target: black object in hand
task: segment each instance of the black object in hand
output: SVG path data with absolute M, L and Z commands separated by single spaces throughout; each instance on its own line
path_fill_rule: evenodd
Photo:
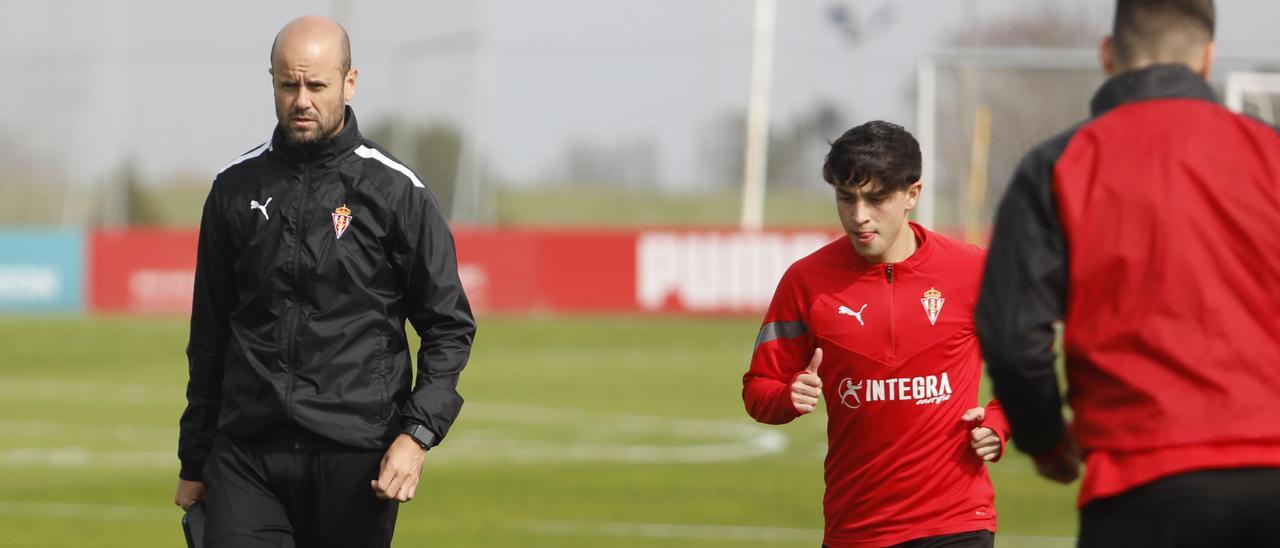
M 205 506 L 201 501 L 197 501 L 189 507 L 182 519 L 182 524 L 185 537 L 188 548 L 202 548 L 204 544 Z

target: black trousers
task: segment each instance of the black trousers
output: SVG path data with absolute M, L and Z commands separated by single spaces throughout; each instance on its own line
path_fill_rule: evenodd
M 889 548 L 992 548 L 994 544 L 994 533 L 986 530 L 976 531 L 920 538 L 895 545 Z M 823 548 L 829 548 L 824 543 Z
M 892 548 L 992 548 L 994 544 L 994 532 L 983 530 L 969 532 L 920 538 L 896 545 Z
M 1092 501 L 1081 510 L 1079 548 L 1142 547 L 1176 548 L 1185 547 L 1280 547 L 1280 468 L 1201 471 L 1168 477 L 1116 496 Z
M 204 470 L 206 517 L 205 546 L 209 548 L 347 548 L 352 547 L 385 548 L 390 547 L 399 503 L 377 499 L 370 485 L 377 477 L 383 452 L 347 449 L 307 447 L 292 444 L 258 443 L 218 436 Z

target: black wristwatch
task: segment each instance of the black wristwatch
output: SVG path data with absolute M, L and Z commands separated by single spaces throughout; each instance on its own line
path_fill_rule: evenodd
M 423 425 L 415 423 L 411 423 L 403 429 L 402 433 L 407 434 L 421 447 L 426 450 L 431 448 L 436 438 L 435 434 Z

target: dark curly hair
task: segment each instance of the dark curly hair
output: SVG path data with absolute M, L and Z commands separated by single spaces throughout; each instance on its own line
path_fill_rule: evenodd
M 915 138 L 901 126 L 880 120 L 865 123 L 848 130 L 831 144 L 831 148 L 824 161 L 823 176 L 828 184 L 843 187 L 857 187 L 875 181 L 877 186 L 868 190 L 875 194 L 886 194 L 905 189 L 921 178 L 921 151 Z

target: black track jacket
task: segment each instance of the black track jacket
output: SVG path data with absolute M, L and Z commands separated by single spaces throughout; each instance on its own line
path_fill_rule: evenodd
M 204 207 L 200 229 L 189 347 L 188 405 L 180 420 L 179 454 L 182 479 L 199 480 L 216 433 L 243 438 L 283 441 L 298 439 L 380 451 L 409 423 L 423 424 L 440 440 L 455 419 L 463 402 L 455 387 L 467 362 L 476 326 L 458 276 L 453 238 L 433 195 L 408 168 L 359 133 L 353 110 L 346 108 L 344 130 L 316 150 L 300 151 L 287 145 L 278 126 L 271 140 L 238 158 L 218 173 Z M 404 326 L 407 318 L 421 336 L 416 385 L 411 387 L 411 362 Z

